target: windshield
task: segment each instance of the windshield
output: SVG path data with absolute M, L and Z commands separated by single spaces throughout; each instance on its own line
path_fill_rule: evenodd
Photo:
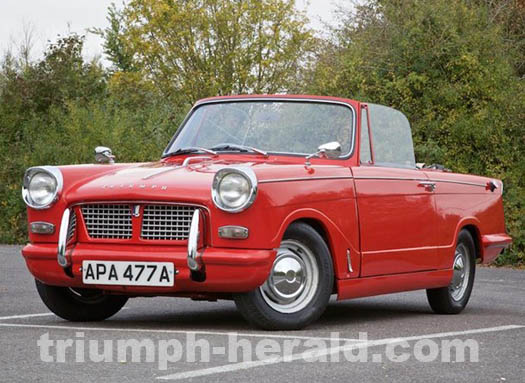
M 337 104 L 315 102 L 281 101 L 234 101 L 205 104 L 196 108 L 165 152 L 166 155 L 187 148 L 217 148 L 224 144 L 235 144 L 224 149 L 233 149 L 234 145 L 255 148 L 272 153 L 286 153 L 306 155 L 316 152 L 319 145 L 337 140 L 341 145 L 343 155 L 349 154 L 353 145 L 353 114 L 351 108 L 343 105 Z

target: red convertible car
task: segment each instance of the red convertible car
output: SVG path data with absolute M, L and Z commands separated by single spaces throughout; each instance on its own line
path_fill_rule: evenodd
M 24 176 L 22 193 L 27 209 L 30 243 L 21 250 L 43 302 L 57 315 L 71 321 L 103 320 L 118 312 L 130 296 L 169 296 L 211 300 L 233 299 L 244 318 L 264 329 L 300 329 L 321 316 L 332 294 L 345 299 L 426 288 L 429 304 L 436 313 L 455 314 L 465 308 L 472 292 L 476 262 L 490 263 L 512 242 L 505 230 L 502 200 L 503 185 L 501 180 L 453 173 L 439 166 L 418 166 L 415 161 L 410 126 L 404 114 L 389 107 L 330 97 L 277 95 L 209 98 L 196 103 L 158 161 L 138 164 L 116 163 L 109 147 L 95 148 L 97 165 L 43 166 L 29 168 Z

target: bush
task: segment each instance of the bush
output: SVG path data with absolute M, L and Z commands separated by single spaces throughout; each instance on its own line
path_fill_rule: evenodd
M 371 0 L 357 7 L 355 12 L 341 13 L 340 24 L 331 33 L 337 38 L 325 44 L 312 71 L 309 91 L 313 93 L 335 95 L 390 105 L 404 112 L 411 121 L 417 161 L 428 163 L 441 163 L 456 172 L 478 174 L 502 179 L 505 185 L 504 202 L 508 230 L 514 241 L 512 248 L 499 258 L 498 263 L 525 264 L 525 222 L 522 209 L 525 204 L 525 138 L 524 125 L 525 85 L 517 73 L 514 46 L 491 16 L 489 7 L 459 0 L 419 0 L 393 1 Z
M 46 164 L 51 165 L 93 163 L 93 148 L 101 144 L 111 147 L 120 162 L 149 161 L 157 160 L 185 115 L 187 105 L 177 106 L 163 100 L 149 83 L 130 74 L 107 73 L 96 63 L 85 63 L 81 56 L 82 38 L 73 34 L 51 45 L 42 61 L 22 68 L 14 62 L 5 60 L 0 85 L 0 142 L 3 149 L 0 153 L 0 177 L 3 181 L 0 187 L 0 243 L 23 243 L 27 237 L 26 209 L 21 197 L 21 183 L 25 169 L 31 166 Z

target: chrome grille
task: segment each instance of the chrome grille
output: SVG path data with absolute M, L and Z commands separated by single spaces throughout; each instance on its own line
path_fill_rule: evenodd
M 142 225 L 141 238 L 149 240 L 187 240 L 191 223 L 193 212 L 197 208 L 193 206 L 177 205 L 146 205 L 144 209 Z
M 83 217 L 88 233 L 91 238 L 118 239 L 130 239 L 132 236 L 132 225 L 131 206 L 127 204 L 89 204 L 81 207 Z
M 68 231 L 67 236 L 67 241 L 65 242 L 69 243 L 73 238 L 75 234 L 76 228 L 76 221 L 77 223 L 76 215 L 74 210 L 71 210 L 71 213 L 69 221 Z

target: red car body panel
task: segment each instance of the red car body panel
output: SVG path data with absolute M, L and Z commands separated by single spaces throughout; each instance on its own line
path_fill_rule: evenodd
M 178 271 L 174 288 L 159 287 L 113 286 L 105 286 L 104 290 L 134 295 L 170 295 L 183 292 L 212 292 L 216 293 L 225 292 L 242 292 L 249 288 L 253 289 L 260 285 L 266 280 L 275 254 L 274 250 L 209 249 L 205 252 L 204 261 L 206 265 L 207 281 L 202 283 L 191 280 L 189 270 L 186 265 L 186 250 L 180 246 L 132 245 L 127 246 L 110 244 L 104 246 L 78 243 L 73 252 L 72 277 L 64 278 L 64 270 L 58 264 L 56 260 L 56 246 L 50 245 L 27 245 L 24 249 L 24 255 L 29 269 L 36 278 L 50 285 L 73 287 L 83 287 L 81 265 L 84 260 L 140 261 L 159 262 L 172 261 Z
M 198 159 L 183 167 L 183 160 L 196 155 L 181 155 L 151 163 L 61 166 L 65 187 L 56 204 L 45 210 L 27 209 L 28 222 L 45 221 L 59 227 L 63 211 L 67 206 L 77 211 L 76 245 L 67 253 L 72 261 L 71 276 L 56 262 L 58 233 L 47 235 L 29 234 L 30 242 L 22 251 L 29 269 L 38 280 L 51 285 L 82 287 L 82 260 L 172 261 L 179 272 L 174 287 L 91 286 L 112 293 L 135 295 L 179 295 L 224 294 L 251 290 L 261 285 L 268 276 L 278 247 L 288 226 L 294 221 L 303 220 L 313 225 L 324 237 L 332 254 L 336 283 L 334 291 L 341 299 L 417 289 L 441 287 L 450 284 L 456 238 L 462 228 L 468 228 L 474 236 L 480 259 L 484 263 L 490 263 L 512 241 L 505 232 L 501 188 L 491 189 L 489 178 L 439 171 L 392 168 L 359 164 L 360 103 L 352 100 L 316 96 L 264 95 L 243 97 L 318 100 L 349 104 L 355 111 L 355 148 L 347 159 L 311 159 L 312 166 L 305 166 L 305 157 L 288 155 L 226 154 Z M 205 214 L 200 245 L 206 270 L 206 280 L 201 282 L 192 281 L 186 262 L 186 241 L 161 240 L 155 241 L 140 239 L 140 219 L 133 220 L 134 234 L 132 238 L 115 240 L 89 238 L 79 209 L 85 203 L 124 202 L 135 203 L 181 203 L 201 206 Z M 237 164 L 250 167 L 258 178 L 258 192 L 254 205 L 241 213 L 233 214 L 218 209 L 213 203 L 210 190 L 214 175 L 219 169 Z M 249 229 L 249 238 L 242 240 L 225 239 L 218 236 L 218 228 L 225 225 L 239 225 Z M 435 190 L 429 190 L 422 182 L 435 182 Z M 208 102 L 225 98 L 212 98 L 197 103 Z

